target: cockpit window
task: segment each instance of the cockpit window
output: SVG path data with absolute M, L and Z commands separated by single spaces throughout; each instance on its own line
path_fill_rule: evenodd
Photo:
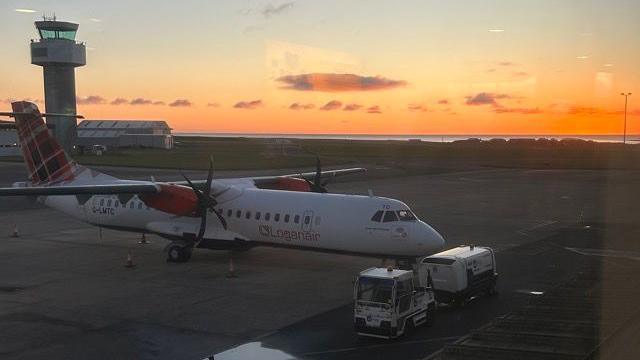
M 372 216 L 371 221 L 376 222 L 380 222 L 382 218 L 383 212 L 382 210 L 379 210 Z
M 383 222 L 393 222 L 398 220 L 398 219 L 395 212 L 393 211 L 386 211 L 383 220 Z
M 411 221 L 416 220 L 416 218 L 414 214 L 411 211 L 407 210 L 400 210 L 396 212 L 400 221 Z

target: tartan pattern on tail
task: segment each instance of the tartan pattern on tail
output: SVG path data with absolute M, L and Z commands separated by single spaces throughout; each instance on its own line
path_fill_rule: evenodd
M 23 113 L 28 113 L 23 115 L 16 115 L 15 120 L 19 143 L 29 174 L 29 178 L 34 185 L 44 185 L 73 179 L 76 168 L 76 164 L 70 160 L 47 127 L 36 104 L 24 101 L 12 102 L 12 108 L 14 112 Z

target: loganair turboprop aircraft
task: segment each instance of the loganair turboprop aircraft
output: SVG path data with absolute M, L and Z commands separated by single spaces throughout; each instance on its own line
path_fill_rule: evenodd
M 213 166 L 211 161 L 207 180 L 176 182 L 139 181 L 118 179 L 77 164 L 63 151 L 43 121 L 43 117 L 51 114 L 41 114 L 35 104 L 23 101 L 12 103 L 12 112 L 0 114 L 14 117 L 20 145 L 29 175 L 29 181 L 15 184 L 10 188 L 0 188 L 0 196 L 35 196 L 46 205 L 90 224 L 106 228 L 136 232 L 157 234 L 172 241 L 168 247 L 168 261 L 181 262 L 189 260 L 193 247 L 219 250 L 244 249 L 260 245 L 373 256 L 388 258 L 413 258 L 435 252 L 443 247 L 444 241 L 441 235 L 426 223 L 416 218 L 407 205 L 400 201 L 383 197 L 333 194 L 326 193 L 325 185 L 333 177 L 365 171 L 361 168 L 345 169 L 322 172 L 318 160 L 316 173 L 267 177 L 222 179 L 213 180 Z

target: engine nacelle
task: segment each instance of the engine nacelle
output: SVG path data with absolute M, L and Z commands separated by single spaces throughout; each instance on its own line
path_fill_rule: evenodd
M 154 194 L 142 194 L 138 196 L 147 206 L 164 212 L 181 216 L 189 216 L 193 217 L 197 216 L 198 204 L 198 198 L 192 189 L 186 186 L 171 184 L 158 184 L 162 190 L 158 193 Z
M 260 186 L 259 187 L 264 189 L 279 190 L 291 191 L 308 192 L 312 191 L 309 185 L 304 179 L 288 177 L 282 177 L 278 178 L 277 182 L 266 185 Z

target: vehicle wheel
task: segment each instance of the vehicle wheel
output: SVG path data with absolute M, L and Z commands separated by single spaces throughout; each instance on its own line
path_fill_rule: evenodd
M 185 262 L 190 259 L 191 253 L 191 249 L 177 244 L 174 244 L 169 246 L 167 253 L 167 262 L 174 262 L 176 263 Z

